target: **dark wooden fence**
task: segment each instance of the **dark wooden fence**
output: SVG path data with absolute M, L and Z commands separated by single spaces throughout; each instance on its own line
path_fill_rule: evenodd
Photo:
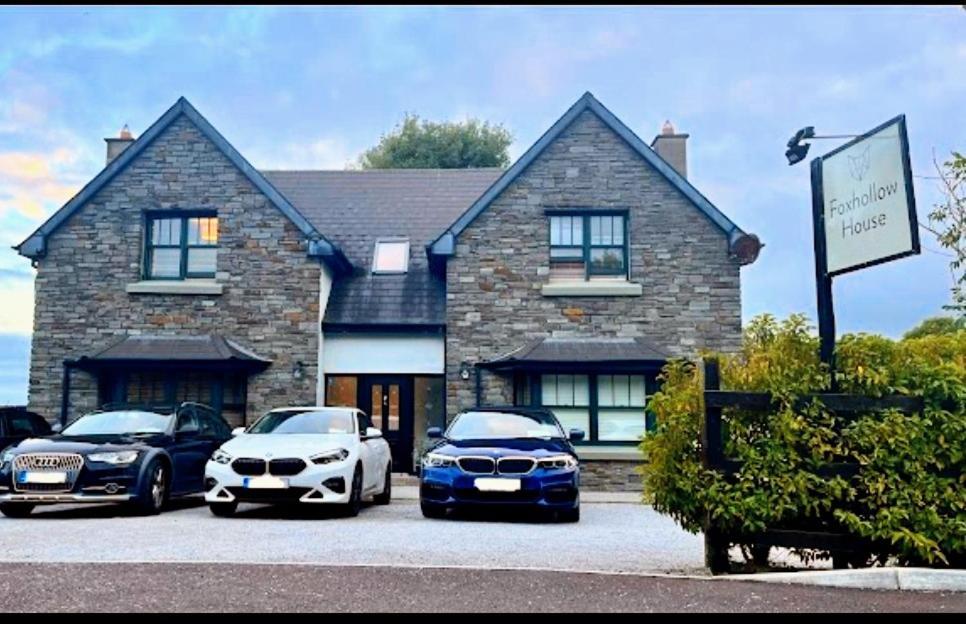
M 835 568 L 846 567 L 851 553 L 875 551 L 881 545 L 859 539 L 852 535 L 821 530 L 794 530 L 771 528 L 755 533 L 728 532 L 717 526 L 709 516 L 705 520 L 705 561 L 713 575 L 728 572 L 730 565 L 728 553 L 730 544 L 818 549 L 831 551 Z M 708 468 L 732 475 L 740 471 L 742 463 L 725 457 L 724 450 L 722 412 L 726 407 L 752 411 L 769 411 L 778 407 L 773 397 L 766 393 L 733 392 L 720 390 L 719 362 L 714 358 L 704 361 L 704 396 L 705 414 L 702 432 L 703 464 Z M 923 410 L 922 398 L 903 396 L 874 397 L 840 394 L 814 394 L 801 399 L 803 405 L 817 399 L 831 412 L 846 418 L 873 411 L 898 410 L 906 414 L 919 413 Z M 829 477 L 839 476 L 850 478 L 858 474 L 859 466 L 854 463 L 829 463 L 817 469 L 816 474 Z

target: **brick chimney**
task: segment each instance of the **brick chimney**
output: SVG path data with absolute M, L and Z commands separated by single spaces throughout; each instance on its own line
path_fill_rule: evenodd
M 105 139 L 107 145 L 106 160 L 106 164 L 109 164 L 127 148 L 131 144 L 135 141 L 126 123 L 121 130 L 117 138 L 110 137 Z
M 677 134 L 674 128 L 670 121 L 666 121 L 663 126 L 660 134 L 652 141 L 651 146 L 657 154 L 675 169 L 680 174 L 687 179 L 687 173 L 686 142 L 689 137 L 689 134 Z

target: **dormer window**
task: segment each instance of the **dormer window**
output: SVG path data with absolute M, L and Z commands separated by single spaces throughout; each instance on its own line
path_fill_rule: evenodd
M 183 280 L 189 278 L 214 278 L 216 271 L 218 236 L 218 218 L 214 212 L 166 212 L 149 214 L 146 223 L 145 278 L 151 280 Z
M 408 269 L 409 257 L 409 240 L 402 238 L 376 240 L 372 269 L 372 273 L 379 274 L 407 273 Z
M 568 210 L 549 212 L 551 276 L 556 278 L 589 280 L 595 277 L 627 277 L 628 246 L 626 233 L 627 217 L 626 212 L 581 212 Z

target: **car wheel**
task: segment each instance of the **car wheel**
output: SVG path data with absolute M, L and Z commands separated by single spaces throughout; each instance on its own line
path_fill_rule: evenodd
M 228 503 L 210 503 L 209 508 L 212 514 L 219 517 L 229 517 L 233 516 L 237 509 L 238 503 L 236 502 L 232 502 Z
M 444 519 L 447 514 L 446 508 L 441 506 L 421 502 L 420 505 L 422 514 L 425 518 L 434 519 Z
M 144 515 L 156 515 L 160 513 L 167 501 L 170 481 L 168 469 L 162 461 L 154 459 L 145 472 L 145 478 L 140 487 L 140 491 L 134 504 L 137 510 Z
M 561 522 L 568 523 L 574 523 L 579 522 L 580 518 L 580 508 L 579 504 L 572 509 L 570 509 L 558 512 L 558 517 Z
M 357 466 L 354 473 L 350 493 L 350 497 L 349 501 L 345 506 L 344 515 L 348 517 L 354 517 L 358 515 L 362 505 L 362 495 L 363 475 L 362 466 Z
M 35 505 L 34 504 L 16 503 L 2 503 L 0 506 L 0 513 L 11 518 L 25 518 L 30 515 Z
M 388 505 L 391 501 L 391 490 L 392 486 L 391 471 L 391 465 L 388 464 L 385 475 L 384 488 L 382 493 L 378 494 L 373 497 L 373 502 L 378 505 Z

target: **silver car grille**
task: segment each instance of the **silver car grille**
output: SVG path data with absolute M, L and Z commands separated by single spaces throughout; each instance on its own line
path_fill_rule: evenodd
M 84 462 L 83 457 L 78 454 L 56 453 L 32 453 L 15 456 L 12 465 L 14 473 L 13 483 L 15 491 L 22 492 L 68 492 L 72 490 Z M 62 472 L 66 473 L 67 478 L 65 483 L 46 484 L 38 483 L 19 483 L 17 477 L 19 471 L 44 472 Z

